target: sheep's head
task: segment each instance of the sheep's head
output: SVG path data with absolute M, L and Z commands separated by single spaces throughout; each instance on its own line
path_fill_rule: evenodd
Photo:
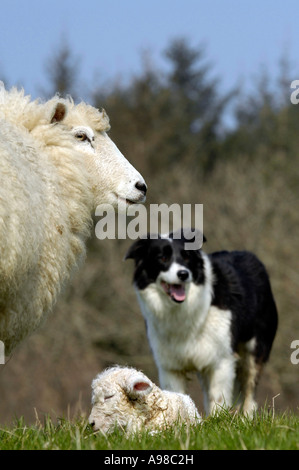
M 132 431 L 139 429 L 151 419 L 152 407 L 148 399 L 152 392 L 157 387 L 141 372 L 128 368 L 115 367 L 105 371 L 97 376 L 92 383 L 92 410 L 89 418 L 89 422 L 95 431 L 100 430 L 106 433 L 112 431 L 115 427 Z
M 56 145 L 66 145 L 80 153 L 90 177 L 91 185 L 94 197 L 94 207 L 103 204 L 108 204 L 122 211 L 126 210 L 129 205 L 137 203 L 144 203 L 147 189 L 143 178 L 121 153 L 107 134 L 110 128 L 109 119 L 104 109 L 101 111 L 83 102 L 76 105 L 70 100 L 54 98 L 46 103 L 46 113 L 48 121 L 59 136 Z

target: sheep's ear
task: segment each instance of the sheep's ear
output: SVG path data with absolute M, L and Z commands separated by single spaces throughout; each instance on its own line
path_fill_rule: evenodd
M 50 122 L 53 123 L 61 122 L 65 117 L 67 113 L 67 109 L 65 104 L 61 102 L 58 102 L 55 107 L 52 117 Z
M 129 398 L 138 398 L 138 397 L 146 395 L 152 391 L 153 385 L 151 381 L 146 377 L 142 375 L 140 375 L 140 376 L 128 378 L 127 381 L 126 385 L 125 390 Z

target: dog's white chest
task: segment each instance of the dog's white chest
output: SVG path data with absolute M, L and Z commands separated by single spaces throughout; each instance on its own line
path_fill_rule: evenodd
M 150 286 L 141 293 L 137 291 L 137 294 L 143 315 L 147 323 L 147 332 L 153 353 L 158 364 L 165 368 L 172 370 L 200 370 L 213 364 L 222 356 L 231 353 L 231 337 L 230 333 L 231 319 L 231 312 L 218 309 L 217 307 L 210 306 L 210 294 L 200 291 L 201 288 L 192 284 L 186 303 L 172 305 L 168 298 L 156 290 L 154 286 Z

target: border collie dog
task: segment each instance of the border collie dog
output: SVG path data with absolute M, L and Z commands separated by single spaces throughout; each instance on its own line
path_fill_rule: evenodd
M 166 236 L 157 235 L 154 239 L 152 234 L 135 242 L 128 251 L 124 259 L 135 259 L 134 284 L 141 310 L 146 322 L 148 338 L 158 370 L 161 388 L 186 394 L 186 374 L 190 371 L 196 371 L 202 387 L 206 414 L 214 413 L 218 406 L 234 406 L 251 416 L 257 406 L 255 400 L 256 387 L 263 365 L 268 359 L 277 328 L 277 311 L 266 269 L 253 253 L 242 251 L 223 251 L 207 254 L 200 250 L 185 250 L 185 243 L 191 241 L 185 238 L 183 229 L 179 240 L 173 233 Z

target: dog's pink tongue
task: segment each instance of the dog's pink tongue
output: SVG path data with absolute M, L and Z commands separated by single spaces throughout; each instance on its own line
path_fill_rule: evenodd
M 179 302 L 183 302 L 185 299 L 186 298 L 185 289 L 183 285 L 179 285 L 173 284 L 171 285 L 170 286 L 170 294 L 173 299 Z

